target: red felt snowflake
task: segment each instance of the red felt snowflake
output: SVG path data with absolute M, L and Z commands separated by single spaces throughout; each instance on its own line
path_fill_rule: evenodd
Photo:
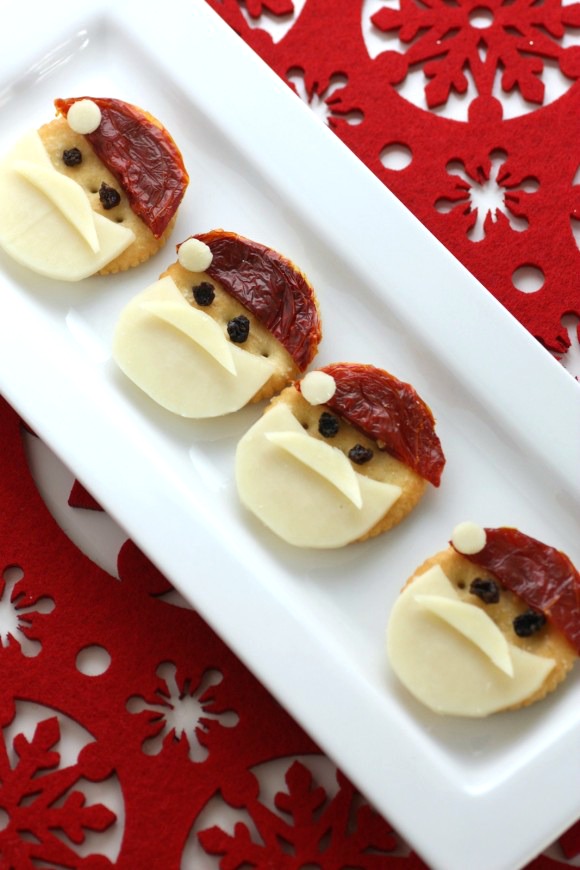
M 80 857 L 61 835 L 73 844 L 82 845 L 88 831 L 103 832 L 113 824 L 116 816 L 106 807 L 99 804 L 87 806 L 82 792 L 70 789 L 83 778 L 92 779 L 103 778 L 103 771 L 97 770 L 91 750 L 81 752 L 78 763 L 59 769 L 60 755 L 54 748 L 60 738 L 60 726 L 55 716 L 38 723 L 32 741 L 20 734 L 13 740 L 13 750 L 17 760 L 13 766 L 10 762 L 9 751 L 0 731 L 0 869 L 5 870 L 35 866 L 38 861 L 50 862 L 50 866 L 98 869 L 112 866 L 104 856 Z
M 275 810 L 260 801 L 257 781 L 253 776 L 244 796 L 238 788 L 231 798 L 232 803 L 248 812 L 255 826 L 255 833 L 243 822 L 237 822 L 231 835 L 217 826 L 200 832 L 198 837 L 207 854 L 221 856 L 220 867 L 224 870 L 232 870 L 247 865 L 263 870 L 274 867 L 278 870 L 297 870 L 307 865 L 321 866 L 326 870 L 342 870 L 345 866 L 369 869 L 384 867 L 385 856 L 397 848 L 399 842 L 386 822 L 366 804 L 356 806 L 356 792 L 345 777 L 338 774 L 339 791 L 329 800 L 326 790 L 316 784 L 309 769 L 299 761 L 294 761 L 285 774 L 286 791 L 277 792 L 274 800 Z
M 516 87 L 524 99 L 536 104 L 543 103 L 545 90 L 542 78 L 545 59 L 557 62 L 563 74 L 572 79 L 580 77 L 580 50 L 575 46 L 564 48 L 561 41 L 567 30 L 580 27 L 580 4 L 564 6 L 560 0 L 547 0 L 541 3 L 532 3 L 526 0 L 461 0 L 452 4 L 441 0 L 401 0 L 399 8 L 384 7 L 372 16 L 372 23 L 383 32 L 397 31 L 401 42 L 408 46 L 402 54 L 406 74 L 413 68 L 422 67 L 429 82 L 424 89 L 428 106 L 434 108 L 445 103 L 454 89 L 458 94 L 466 93 L 468 86 L 467 72 L 471 73 L 478 95 L 491 96 L 495 80 L 500 74 L 501 89 L 507 94 Z

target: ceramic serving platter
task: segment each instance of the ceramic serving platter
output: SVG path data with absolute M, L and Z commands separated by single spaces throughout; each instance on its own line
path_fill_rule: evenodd
M 160 7 L 133 2 L 67 4 L 4 3 L 5 26 L 0 33 L 0 147 L 3 152 L 22 133 L 52 118 L 55 96 L 115 96 L 146 108 L 166 125 L 181 148 L 192 179 L 170 243 L 147 264 L 118 276 L 64 284 L 37 277 L 0 254 L 0 391 L 204 617 L 432 867 L 451 870 L 515 870 L 535 855 L 580 815 L 580 674 L 577 668 L 555 695 L 526 710 L 479 720 L 439 718 L 418 705 L 398 686 L 385 658 L 385 625 L 400 587 L 426 557 L 444 548 L 455 525 L 466 518 L 487 526 L 512 525 L 564 551 L 580 565 L 580 406 L 578 385 L 202 1 L 168 0 Z M 174 242 L 215 227 L 230 229 L 278 249 L 303 269 L 317 290 L 325 333 L 316 362 L 353 361 L 375 364 L 412 383 L 433 409 L 447 459 L 443 480 L 398 529 L 364 544 L 333 551 L 301 551 L 281 543 L 243 511 L 236 496 L 233 465 L 236 442 L 263 410 L 257 406 L 220 420 L 196 422 L 179 419 L 155 405 L 122 376 L 111 359 L 111 336 L 121 307 L 176 259 Z

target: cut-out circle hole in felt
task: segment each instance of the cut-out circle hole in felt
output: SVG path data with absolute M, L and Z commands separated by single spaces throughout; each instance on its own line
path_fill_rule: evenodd
M 478 6 L 469 12 L 468 18 L 470 25 L 475 28 L 481 30 L 488 28 L 494 23 L 494 16 L 491 10 L 482 6 Z
M 520 291 L 526 293 L 535 293 L 542 289 L 545 280 L 545 276 L 543 272 L 539 267 L 532 264 L 525 264 L 515 270 L 512 274 L 512 281 L 515 288 Z
M 4 831 L 10 823 L 10 817 L 7 811 L 0 806 L 0 832 Z
M 7 565 L 3 571 L 2 575 L 5 583 L 10 584 L 14 584 L 19 581 L 24 577 L 24 571 L 20 566 L 16 565 Z
M 76 666 L 78 671 L 86 676 L 99 676 L 105 673 L 109 669 L 111 662 L 111 654 L 102 646 L 94 644 L 81 649 L 76 658 Z
M 396 171 L 401 171 L 410 166 L 413 158 L 412 152 L 408 145 L 400 142 L 393 142 L 384 146 L 380 153 L 380 158 L 381 162 L 385 168 Z

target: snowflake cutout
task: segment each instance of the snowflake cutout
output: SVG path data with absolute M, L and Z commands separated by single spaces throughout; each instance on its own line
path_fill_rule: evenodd
M 245 0 L 245 6 L 250 17 L 256 19 L 265 13 L 269 13 L 276 16 L 288 15 L 294 13 L 294 4 L 293 0 Z
M 237 821 L 231 834 L 216 826 L 199 832 L 198 838 L 207 855 L 221 856 L 220 867 L 224 870 L 234 870 L 242 866 L 251 866 L 260 870 L 275 867 L 279 870 L 298 870 L 307 866 L 323 867 L 327 870 L 342 870 L 346 867 L 355 867 L 367 870 L 383 866 L 385 855 L 399 848 L 399 842 L 386 822 L 367 803 L 357 804 L 357 793 L 343 775 L 337 774 L 339 791 L 329 800 L 326 790 L 315 783 L 309 769 L 299 761 L 294 761 L 285 774 L 286 791 L 279 791 L 274 798 L 275 811 L 259 800 L 260 788 L 251 773 L 252 783 L 243 798 L 237 791 L 231 800 L 236 806 L 247 810 L 258 834 L 253 836 L 249 826 Z
M 306 0 L 237 0 L 238 9 L 243 21 L 253 30 L 260 34 L 267 34 L 275 44 L 283 39 L 292 28 L 296 19 L 301 12 Z
M 110 861 L 103 856 L 81 857 L 67 842 L 78 845 L 84 843 L 88 831 L 105 832 L 117 818 L 108 808 L 100 804 L 86 806 L 84 794 L 71 788 L 83 778 L 96 781 L 102 772 L 97 770 L 98 762 L 90 747 L 80 754 L 77 764 L 59 769 L 60 755 L 54 748 L 61 736 L 58 718 L 52 717 L 39 723 L 30 742 L 23 734 L 18 734 L 12 743 L 17 762 L 11 766 L 7 746 L 0 730 L 0 870 L 37 866 L 38 861 L 49 862 L 51 867 L 89 867 L 95 870 L 111 866 Z
M 5 567 L 0 580 L 0 649 L 9 647 L 13 642 L 18 644 L 23 655 L 30 658 L 39 654 L 42 645 L 31 637 L 32 623 L 32 614 L 49 614 L 55 607 L 54 601 L 48 597 L 34 598 L 22 592 L 18 592 L 16 588 L 25 575 L 21 568 L 15 565 Z
M 471 241 L 478 242 L 484 239 L 493 225 L 501 222 L 508 225 L 512 230 L 520 232 L 528 228 L 525 203 L 527 195 L 535 193 L 539 187 L 539 183 L 534 179 L 528 177 L 515 182 L 507 166 L 507 156 L 505 152 L 498 150 L 491 153 L 489 157 L 472 175 L 461 160 L 455 160 L 448 164 L 447 171 L 454 184 L 453 194 L 448 198 L 442 197 L 434 204 L 439 212 L 448 213 L 458 210 L 465 215 L 466 232 Z
M 434 109 L 445 104 L 453 93 L 465 95 L 472 81 L 478 96 L 491 98 L 497 83 L 502 94 L 518 91 L 524 100 L 536 106 L 541 105 L 546 97 L 544 79 L 546 60 L 557 65 L 564 78 L 574 80 L 580 76 L 580 46 L 564 45 L 565 39 L 577 37 L 575 31 L 580 25 L 580 4 L 563 5 L 562 0 L 545 0 L 533 3 L 527 0 L 458 0 L 454 3 L 443 0 L 401 0 L 398 9 L 386 5 L 371 16 L 371 22 L 383 34 L 397 34 L 403 51 L 388 53 L 394 82 L 401 82 L 412 70 L 421 68 L 428 82 L 424 89 L 428 109 Z
M 325 86 L 320 87 L 316 82 L 309 88 L 304 70 L 296 67 L 289 70 L 287 74 L 287 80 L 301 99 L 311 108 L 316 117 L 325 122 L 333 129 L 336 125 L 336 120 L 340 118 L 349 124 L 354 125 L 361 123 L 363 117 L 362 112 L 353 108 L 346 110 L 342 107 L 342 93 L 348 82 L 348 77 L 339 73 L 332 75 Z
M 159 666 L 156 673 L 164 681 L 164 687 L 156 689 L 156 695 L 162 699 L 158 703 L 136 695 L 128 700 L 127 707 L 132 714 L 147 713 L 154 734 L 143 743 L 143 750 L 148 754 L 157 756 L 168 742 L 187 746 L 189 759 L 195 763 L 203 762 L 209 757 L 209 749 L 205 744 L 210 733 L 216 726 L 229 728 L 237 726 L 240 717 L 232 710 L 220 710 L 210 689 L 223 681 L 223 675 L 218 670 L 206 670 L 198 686 L 192 689 L 189 680 L 184 680 L 180 686 L 177 677 L 177 669 L 172 663 L 166 662 Z

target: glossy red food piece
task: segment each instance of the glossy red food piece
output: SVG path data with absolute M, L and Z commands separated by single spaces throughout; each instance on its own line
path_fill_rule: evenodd
M 325 404 L 335 413 L 346 420 L 373 440 L 384 443 L 386 451 L 410 467 L 433 485 L 439 486 L 445 461 L 439 438 L 436 434 L 434 417 L 431 411 L 412 386 L 399 380 L 385 371 L 369 365 L 346 363 L 337 363 L 320 369 L 333 377 L 336 383 L 335 395 Z
M 495 575 L 502 585 L 516 594 L 531 608 L 541 611 L 568 639 L 578 654 L 580 654 L 580 575 L 566 555 L 512 528 L 486 528 L 486 545 L 480 552 L 464 557 Z
M 272 249 L 231 232 L 214 230 L 208 233 L 194 236 L 210 247 L 213 257 L 211 264 L 206 271 L 208 275 L 220 282 L 222 286 L 260 321 L 287 350 L 300 370 L 304 371 L 315 355 L 321 336 L 321 326 L 313 289 L 303 274 L 288 260 Z
M 71 106 L 80 99 L 90 99 L 98 105 L 101 111 L 101 122 L 98 129 L 86 136 L 97 156 L 115 176 L 128 198 L 131 208 L 144 222 L 156 238 L 160 237 L 167 228 L 181 201 L 188 185 L 189 179 L 181 154 L 168 132 L 139 109 L 122 101 L 109 98 L 79 97 L 54 100 L 57 111 L 66 117 Z

